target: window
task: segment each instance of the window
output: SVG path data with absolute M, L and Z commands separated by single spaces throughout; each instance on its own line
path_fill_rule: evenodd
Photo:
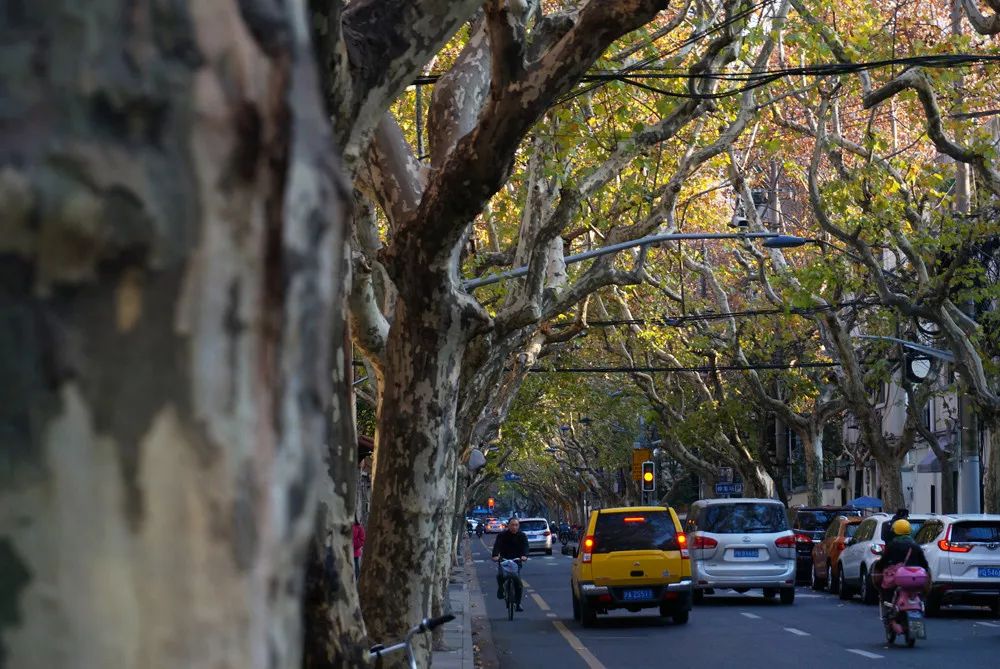
M 520 522 L 520 530 L 526 532 L 538 532 L 548 530 L 548 526 L 545 520 L 525 520 Z
M 839 514 L 832 511 L 801 511 L 797 514 L 795 526 L 798 529 L 809 531 L 821 531 L 827 529 L 831 523 Z
M 646 511 L 631 513 L 599 513 L 595 527 L 595 540 L 594 553 L 609 553 L 619 551 L 644 550 L 677 550 L 676 534 L 673 520 L 669 513 L 664 511 Z
M 930 430 L 933 430 L 933 400 L 929 399 L 925 403 L 922 414 L 922 422 L 925 427 Z
M 830 539 L 836 537 L 838 534 L 840 526 L 843 521 L 838 520 L 831 523 L 828 528 L 824 536 L 824 538 Z
M 780 504 L 758 503 L 734 503 L 732 504 L 716 504 L 706 507 L 703 512 L 700 524 L 702 530 L 714 533 L 739 533 L 754 534 L 780 532 L 789 529 L 784 509 Z
M 1000 521 L 977 521 L 973 522 L 964 522 L 952 524 L 950 540 L 957 543 L 973 542 L 994 543 L 1000 543 Z
M 846 523 L 844 530 L 844 536 L 850 538 L 855 536 L 859 527 L 860 527 L 860 523 Z
M 939 533 L 942 526 L 940 522 L 936 521 L 929 521 L 919 530 L 914 538 L 918 544 L 926 544 L 932 542 Z
M 877 521 L 874 519 L 869 519 L 862 522 L 855 535 L 856 541 L 860 542 L 869 540 L 874 534 Z

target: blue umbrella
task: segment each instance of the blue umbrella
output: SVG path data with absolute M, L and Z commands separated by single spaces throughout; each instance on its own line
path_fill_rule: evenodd
M 881 500 L 870 496 L 863 496 L 850 501 L 848 505 L 857 508 L 882 508 L 883 504 Z

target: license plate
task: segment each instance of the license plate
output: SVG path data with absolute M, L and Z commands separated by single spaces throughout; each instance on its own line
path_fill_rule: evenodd
M 978 567 L 978 576 L 981 578 L 1000 578 L 1000 567 Z
M 625 601 L 633 601 L 648 600 L 653 598 L 653 594 L 651 589 L 628 589 L 623 591 L 622 599 Z
M 758 549 L 734 549 L 733 553 L 735 558 L 758 558 Z

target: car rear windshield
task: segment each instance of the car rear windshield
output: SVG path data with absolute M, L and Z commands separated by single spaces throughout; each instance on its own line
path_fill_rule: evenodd
M 861 523 L 849 523 L 844 527 L 845 536 L 849 538 L 854 536 L 857 530 Z
M 799 512 L 796 517 L 796 528 L 808 531 L 815 531 L 826 530 L 832 520 L 837 516 L 842 514 L 831 511 L 811 511 L 809 512 Z
M 789 529 L 784 508 L 778 504 L 754 503 L 734 503 L 732 504 L 713 504 L 704 509 L 698 529 L 713 533 L 743 533 L 747 534 L 780 532 Z
M 958 543 L 969 542 L 1000 543 L 1000 521 L 976 521 L 974 522 L 964 522 L 954 524 L 951 529 L 951 541 Z
M 600 513 L 597 518 L 594 533 L 595 539 L 594 553 L 602 553 L 635 550 L 677 550 L 676 534 L 673 520 L 669 513 L 662 511 L 647 511 L 632 513 Z
M 527 532 L 543 531 L 548 529 L 546 522 L 539 520 L 525 520 L 520 522 L 520 530 Z

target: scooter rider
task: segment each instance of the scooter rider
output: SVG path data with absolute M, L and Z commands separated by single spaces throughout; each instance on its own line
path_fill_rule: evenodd
M 518 567 L 519 572 L 523 562 L 528 559 L 529 546 L 526 534 L 520 531 L 518 519 L 513 517 L 509 520 L 505 531 L 497 535 L 492 551 L 492 559 L 498 563 L 497 581 L 498 585 L 497 597 L 502 600 L 504 596 L 504 577 L 502 572 L 499 568 L 499 561 L 504 560 L 519 560 Z M 514 579 L 516 606 L 516 611 L 523 611 L 521 604 L 523 589 L 519 576 Z
M 893 565 L 900 564 L 922 568 L 929 571 L 929 565 L 922 549 L 913 539 L 910 535 L 912 530 L 910 522 L 905 519 L 899 519 L 892 523 L 892 530 L 894 537 L 886 546 L 882 555 L 873 568 L 881 573 L 887 568 Z M 891 601 L 893 592 L 882 588 L 882 597 L 884 601 Z

